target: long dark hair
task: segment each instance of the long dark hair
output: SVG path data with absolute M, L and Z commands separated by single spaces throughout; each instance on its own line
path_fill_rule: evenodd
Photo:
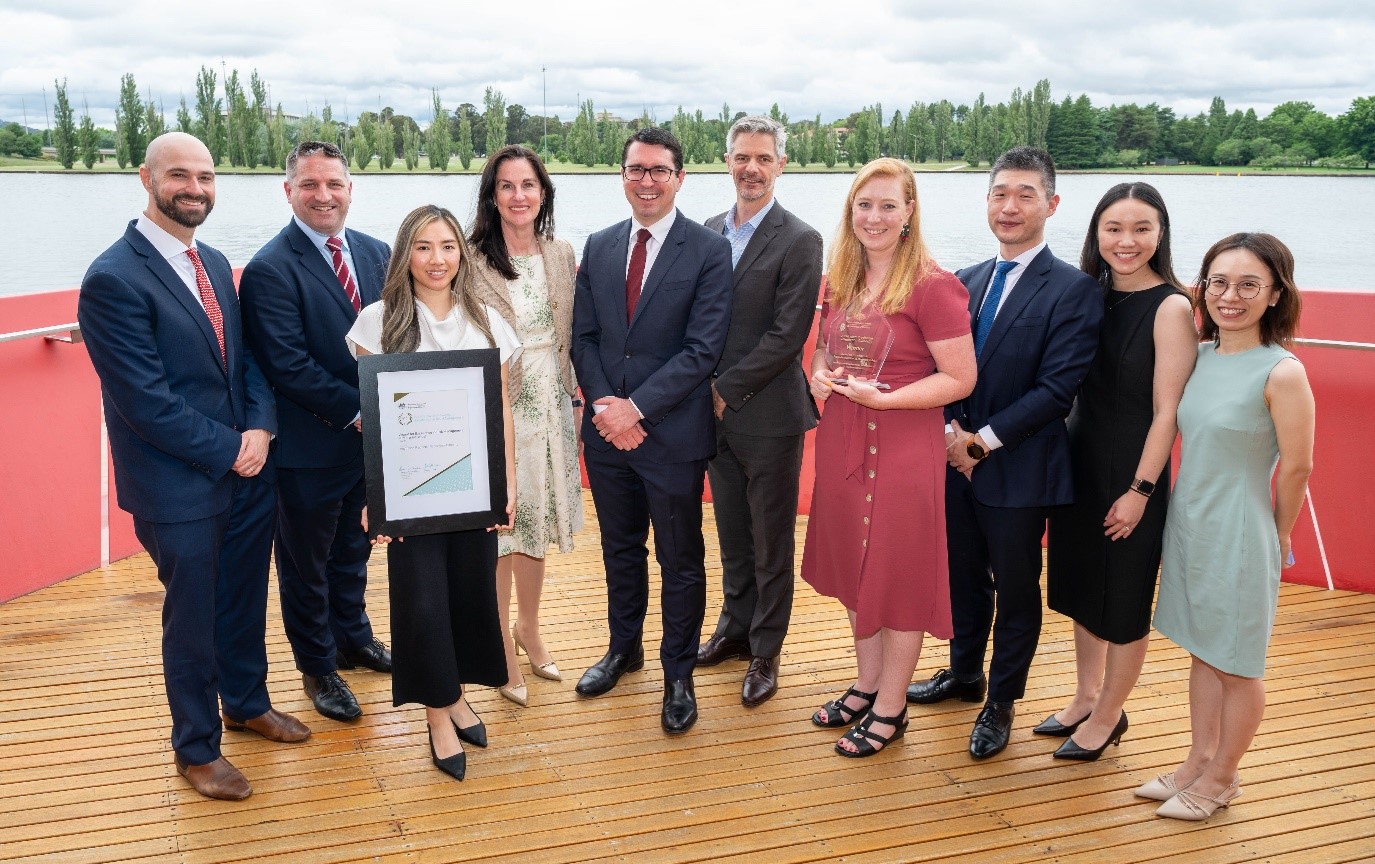
M 1177 288 L 1181 287 L 1172 266 L 1170 222 L 1168 213 L 1162 197 L 1156 188 L 1145 182 L 1118 183 L 1108 190 L 1099 201 L 1091 217 L 1081 254 L 1080 269 L 1097 280 L 1105 291 L 1111 288 L 1113 281 L 1113 272 L 1102 255 L 1097 232 L 1103 214 L 1107 208 L 1121 200 L 1130 199 L 1139 200 L 1156 211 L 1160 227 L 1160 238 L 1156 249 L 1147 265 L 1167 283 Z
M 473 289 L 470 253 L 458 220 L 449 210 L 433 205 L 424 205 L 407 214 L 398 230 L 382 292 L 383 316 L 381 346 L 384 353 L 406 353 L 415 351 L 419 345 L 420 335 L 413 280 L 410 270 L 411 255 L 416 236 L 434 221 L 445 221 L 455 234 L 461 255 L 458 269 L 450 286 L 454 304 L 462 309 L 468 320 L 486 336 L 489 345 L 495 345 L 485 310 Z
M 1218 241 L 1205 253 L 1196 283 L 1194 302 L 1201 315 L 1200 340 L 1217 342 L 1220 330 L 1207 309 L 1205 288 L 1213 262 L 1222 253 L 1237 249 L 1244 249 L 1255 255 L 1271 272 L 1273 279 L 1273 288 L 1278 294 L 1275 305 L 1267 307 L 1260 322 L 1260 336 L 1262 344 L 1289 347 L 1298 329 L 1302 303 L 1299 291 L 1294 279 L 1294 257 L 1286 245 L 1271 234 L 1256 232 L 1243 232 L 1230 235 Z
M 496 152 L 487 162 L 482 172 L 474 217 L 468 241 L 503 278 L 509 281 L 518 277 L 512 264 L 502 230 L 500 215 L 496 205 L 496 192 L 497 174 L 502 164 L 513 159 L 524 159 L 531 165 L 542 188 L 542 203 L 534 223 L 536 236 L 551 240 L 554 235 L 554 206 L 555 190 L 549 174 L 535 151 L 521 145 L 507 145 Z

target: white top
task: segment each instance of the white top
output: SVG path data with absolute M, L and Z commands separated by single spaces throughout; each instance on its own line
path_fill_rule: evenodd
M 463 350 L 497 347 L 503 365 L 519 354 L 521 347 L 518 337 L 507 322 L 489 306 L 484 306 L 495 346 L 489 345 L 485 336 L 466 317 L 461 306 L 455 305 L 444 321 L 437 321 L 427 306 L 417 300 L 416 304 L 420 327 L 420 338 L 417 351 Z M 383 305 L 380 301 L 364 307 L 345 338 L 351 352 L 356 358 L 358 346 L 373 354 L 382 354 L 381 342 L 383 315 Z

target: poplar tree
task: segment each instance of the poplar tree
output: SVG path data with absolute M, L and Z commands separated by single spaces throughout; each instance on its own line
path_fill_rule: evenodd
M 68 99 L 65 78 L 60 85 L 54 78 L 56 102 L 54 112 L 55 125 L 53 129 L 52 138 L 59 162 L 66 169 L 71 169 L 75 163 L 77 148 L 77 136 L 73 110 Z
M 460 164 L 463 170 L 468 170 L 474 157 L 475 148 L 473 141 L 472 115 L 471 111 L 463 110 L 459 125 L 459 137 L 457 148 Z
M 120 161 L 121 168 L 130 165 L 137 167 L 143 163 L 147 144 L 145 117 L 145 106 L 140 98 L 134 76 L 130 72 L 122 77 L 119 100 L 116 110 L 117 150 L 121 149 L 118 139 L 122 139 L 124 159 Z
M 450 155 L 449 112 L 443 108 L 437 89 L 432 89 L 432 121 L 427 132 L 427 150 L 430 168 L 442 171 L 447 169 Z
M 167 131 L 164 112 L 160 108 L 152 99 L 151 94 L 144 108 L 145 120 L 145 128 L 146 140 L 149 142 Z
M 506 144 L 507 122 L 506 105 L 504 97 L 501 93 L 489 86 L 484 92 L 484 118 L 486 122 L 485 149 L 484 155 L 489 157 Z
M 375 148 L 377 127 L 373 119 L 374 115 L 369 112 L 361 112 L 355 125 L 352 151 L 355 163 L 360 172 L 364 171 L 371 162 Z
M 179 107 L 177 113 L 177 130 L 189 134 L 194 134 L 194 124 L 187 105 L 184 95 L 180 99 Z
M 421 137 L 417 126 L 412 122 L 408 122 L 403 130 L 402 139 L 403 160 L 408 171 L 413 171 L 419 164 L 420 139 Z
M 223 104 L 217 95 L 217 75 L 206 66 L 202 66 L 196 80 L 195 122 L 193 134 L 203 142 L 211 154 L 213 162 L 217 165 L 224 159 L 226 147 L 226 138 L 221 116 Z
M 89 113 L 83 113 L 77 132 L 78 149 L 83 164 L 88 170 L 92 169 L 99 156 L 99 140 L 96 128 Z

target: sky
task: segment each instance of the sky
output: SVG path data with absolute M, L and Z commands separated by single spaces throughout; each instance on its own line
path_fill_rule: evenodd
M 1205 111 L 1216 94 L 1232 109 L 1252 107 L 1263 117 L 1275 104 L 1301 99 L 1334 116 L 1346 111 L 1355 97 L 1375 95 L 1375 7 L 1369 0 L 1254 0 L 1248 3 L 1164 0 L 1149 3 L 981 0 L 977 2 L 746 0 L 669 5 L 584 0 L 391 4 L 383 0 L 338 0 L 328 3 L 43 0 L 0 0 L 0 118 L 42 129 L 56 79 L 64 79 L 79 116 L 85 103 L 97 125 L 112 126 L 121 74 L 133 73 L 141 90 L 162 101 L 170 122 L 182 95 L 193 104 L 195 78 L 201 66 L 259 72 L 287 113 L 300 115 L 330 102 L 337 120 L 385 106 L 428 123 L 431 88 L 438 88 L 445 105 L 478 104 L 489 85 L 529 111 L 572 120 L 580 98 L 628 119 L 647 111 L 663 121 L 679 106 L 715 117 L 725 102 L 732 111 L 765 112 L 775 102 L 795 120 L 821 115 L 826 122 L 878 101 L 887 116 L 920 100 L 971 104 L 980 92 L 993 104 L 1046 78 L 1056 101 L 1085 92 L 1096 105 L 1159 102 L 1183 116 Z

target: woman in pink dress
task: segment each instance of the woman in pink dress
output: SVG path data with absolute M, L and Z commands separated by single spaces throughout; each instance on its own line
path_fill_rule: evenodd
M 811 391 L 825 405 L 817 436 L 815 484 L 801 576 L 821 594 L 837 598 L 848 610 L 859 668 L 855 685 L 812 715 L 814 725 L 831 728 L 855 724 L 835 745 L 841 756 L 869 756 L 903 735 L 907 724 L 905 692 L 919 658 L 924 632 L 946 640 L 952 637 L 944 517 L 945 453 L 942 406 L 966 397 L 975 387 L 976 367 L 965 287 L 933 261 L 920 234 L 916 184 L 912 171 L 900 160 L 882 158 L 866 164 L 855 177 L 830 260 L 820 333 L 811 368 Z

